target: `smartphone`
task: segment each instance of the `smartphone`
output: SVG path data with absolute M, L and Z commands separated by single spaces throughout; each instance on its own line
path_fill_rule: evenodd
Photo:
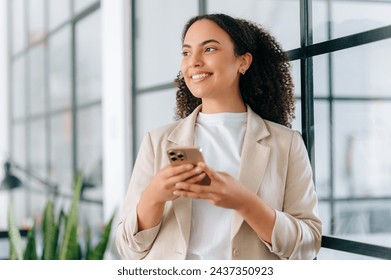
M 173 166 L 177 166 L 183 164 L 187 164 L 189 163 L 194 165 L 195 166 L 200 162 L 204 162 L 204 159 L 201 152 L 201 149 L 195 146 L 177 146 L 179 147 L 171 148 L 167 149 L 167 154 L 171 165 Z M 198 182 L 198 184 L 205 185 L 209 185 L 210 183 L 210 178 L 206 175 L 203 180 L 200 182 Z

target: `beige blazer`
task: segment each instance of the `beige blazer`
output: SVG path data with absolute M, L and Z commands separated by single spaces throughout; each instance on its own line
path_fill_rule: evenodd
M 262 119 L 247 106 L 248 115 L 246 132 L 242 150 L 239 179 L 243 185 L 256 194 L 271 207 L 275 209 L 276 220 L 272 235 L 272 244 L 264 243 L 238 213 L 234 213 L 231 229 L 231 241 L 232 259 L 313 259 L 320 249 L 321 237 L 321 222 L 318 215 L 317 199 L 312 178 L 312 171 L 301 135 L 297 132 L 275 123 Z M 162 221 L 156 227 L 138 232 L 136 207 L 142 193 L 156 172 L 168 164 L 166 149 L 179 145 L 193 145 L 195 123 L 200 106 L 186 118 L 177 122 L 152 131 L 146 134 L 141 145 L 130 182 L 116 234 L 116 244 L 121 257 L 129 259 L 185 259 L 189 242 L 191 219 L 191 199 L 180 198 L 166 203 Z

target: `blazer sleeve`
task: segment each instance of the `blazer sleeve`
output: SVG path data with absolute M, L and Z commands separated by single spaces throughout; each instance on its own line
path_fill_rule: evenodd
M 294 130 L 288 157 L 288 164 L 283 207 L 282 211 L 276 211 L 276 219 L 274 228 L 272 234 L 272 246 L 268 246 L 272 252 L 278 255 L 283 259 L 314 259 L 319 251 L 321 244 L 322 224 L 318 212 L 318 202 L 313 181 L 312 170 L 306 149 L 300 133 Z
M 160 228 L 160 224 L 150 229 L 138 231 L 137 213 L 136 212 L 137 204 L 143 192 L 150 182 L 155 173 L 154 162 L 154 153 L 150 135 L 149 133 L 144 136 L 135 164 L 120 218 L 117 228 L 116 235 L 116 245 L 121 257 L 129 259 L 142 259 L 147 255 L 155 240 Z

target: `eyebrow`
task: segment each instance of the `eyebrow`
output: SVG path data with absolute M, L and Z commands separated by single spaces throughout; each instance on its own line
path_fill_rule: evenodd
M 214 39 L 208 39 L 210 40 L 206 40 L 199 44 L 200 46 L 204 46 L 210 43 L 216 43 L 221 45 L 222 44 L 218 41 Z M 183 44 L 182 48 L 191 48 L 191 46 L 187 44 Z

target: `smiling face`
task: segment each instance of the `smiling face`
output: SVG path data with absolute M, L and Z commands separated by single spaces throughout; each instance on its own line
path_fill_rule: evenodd
M 182 48 L 183 56 L 181 67 L 185 82 L 192 94 L 197 97 L 203 99 L 203 102 L 208 99 L 220 100 L 221 101 L 234 98 L 240 98 L 239 83 L 240 71 L 243 70 L 243 56 L 235 56 L 233 42 L 227 33 L 211 20 L 203 19 L 192 24 L 185 35 Z

